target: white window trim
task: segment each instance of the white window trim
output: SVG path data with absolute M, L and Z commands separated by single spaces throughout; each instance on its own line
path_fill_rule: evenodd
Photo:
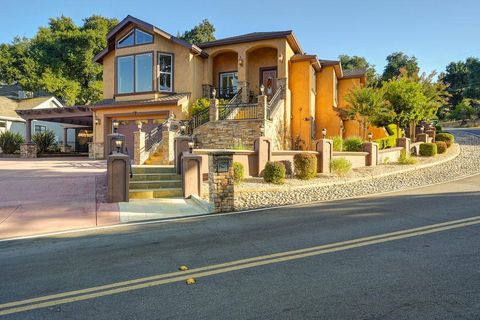
M 174 88 L 174 55 L 171 53 L 158 52 L 158 59 L 157 63 L 158 69 L 158 91 L 161 92 L 165 92 L 172 93 Z M 171 72 L 169 72 L 161 71 L 160 60 L 161 55 L 162 56 L 170 56 L 171 60 Z M 161 75 L 164 74 L 170 75 L 170 83 L 171 85 L 169 90 L 162 90 L 160 86 L 160 83 Z

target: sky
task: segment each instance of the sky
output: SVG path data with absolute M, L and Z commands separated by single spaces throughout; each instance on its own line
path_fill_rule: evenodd
M 285 0 L 198 1 L 132 0 L 22 0 L 11 1 L 1 0 L 0 21 L 0 43 L 11 42 L 14 36 L 32 37 L 40 26 L 46 26 L 49 18 L 64 15 L 70 17 L 78 24 L 82 24 L 82 19 L 94 14 L 122 19 L 129 14 L 152 24 L 172 34 L 190 29 L 205 18 L 215 25 L 217 38 L 259 31 L 293 30 L 304 50 L 309 54 L 315 54 L 322 59 L 336 59 L 341 54 L 364 56 L 371 63 L 375 65 L 378 72 L 383 72 L 386 56 L 397 50 L 417 57 L 421 70 L 429 73 L 434 70 L 441 72 L 449 62 L 463 60 L 471 56 L 480 57 L 480 0 L 331 0 L 327 1 Z

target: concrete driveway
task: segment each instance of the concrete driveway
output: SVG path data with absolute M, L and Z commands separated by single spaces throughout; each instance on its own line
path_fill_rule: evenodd
M 104 204 L 106 161 L 92 160 L 84 158 L 40 158 L 31 160 L 23 159 L 0 159 L 0 238 L 6 238 L 88 227 L 119 223 L 118 204 Z

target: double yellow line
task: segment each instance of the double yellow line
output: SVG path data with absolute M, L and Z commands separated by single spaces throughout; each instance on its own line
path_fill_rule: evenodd
M 58 305 L 92 299 L 145 288 L 182 281 L 192 278 L 198 278 L 271 264 L 288 261 L 356 248 L 434 233 L 480 224 L 480 216 L 429 225 L 422 227 L 410 229 L 340 242 L 273 254 L 260 256 L 202 267 L 184 271 L 180 271 L 136 279 L 67 292 L 0 304 L 0 316 Z

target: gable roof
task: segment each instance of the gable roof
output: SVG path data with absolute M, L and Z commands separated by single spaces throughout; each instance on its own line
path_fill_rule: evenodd
M 0 119 L 17 120 L 24 121 L 17 114 L 15 111 L 18 105 L 16 101 L 6 97 L 0 96 Z
M 198 47 L 203 49 L 208 48 L 224 45 L 231 44 L 235 44 L 256 41 L 281 38 L 286 38 L 292 48 L 296 54 L 303 54 L 304 52 L 299 43 L 295 35 L 291 29 L 286 31 L 260 32 L 251 33 L 230 37 L 220 39 L 208 42 L 197 44 Z
M 102 63 L 103 59 L 107 54 L 115 49 L 115 36 L 127 27 L 132 24 L 136 25 L 140 27 L 144 30 L 157 34 L 165 38 L 190 50 L 192 53 L 201 55 L 203 57 L 208 57 L 208 54 L 202 51 L 202 49 L 195 45 L 191 44 L 184 40 L 178 38 L 153 25 L 132 16 L 128 15 L 107 34 L 107 41 L 108 43 L 107 48 L 104 49 L 93 58 L 94 62 Z
M 41 104 L 55 97 L 51 96 L 46 96 L 44 97 L 39 97 L 27 99 L 19 100 L 18 103 L 17 110 L 28 110 L 33 109 L 37 107 Z

